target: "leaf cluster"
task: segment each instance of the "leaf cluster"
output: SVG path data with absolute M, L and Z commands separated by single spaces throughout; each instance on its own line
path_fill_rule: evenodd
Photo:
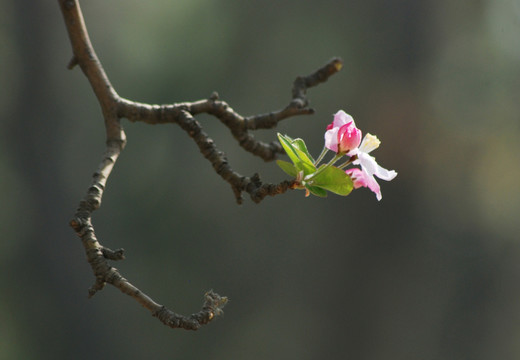
M 281 160 L 276 161 L 278 166 L 286 173 L 290 176 L 296 178 L 299 186 L 299 188 L 307 190 L 314 195 L 321 197 L 326 197 L 328 191 L 344 196 L 349 195 L 353 188 L 353 183 L 351 178 L 341 169 L 330 164 L 323 164 L 316 168 L 316 162 L 308 150 L 304 141 L 301 138 L 293 139 L 286 135 L 278 134 L 278 138 L 282 146 L 292 163 Z

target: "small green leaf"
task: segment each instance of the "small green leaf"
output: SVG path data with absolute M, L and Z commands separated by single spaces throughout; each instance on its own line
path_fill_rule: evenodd
M 292 177 L 296 178 L 297 176 L 297 171 L 296 167 L 292 164 L 286 161 L 281 160 L 277 160 L 276 162 L 279 167 L 287 174 Z
M 304 139 L 297 138 L 292 141 L 292 143 L 295 147 L 306 155 L 308 161 L 313 164 L 315 162 L 311 154 L 309 153 L 305 143 L 303 140 Z
M 279 133 L 277 135 L 280 142 L 285 151 L 293 163 L 296 165 L 300 160 L 296 152 L 291 143 L 291 139 L 288 137 Z
M 314 195 L 318 196 L 319 197 L 327 197 L 327 191 L 321 188 L 320 187 L 307 185 L 306 188 L 307 189 Z
M 297 172 L 303 170 L 305 176 L 316 172 L 316 167 L 314 166 L 312 158 L 308 152 L 304 142 L 300 139 L 293 140 L 289 136 L 278 133 L 278 137 L 281 144 L 287 154 L 294 164 L 296 168 Z
M 307 175 L 313 173 L 317 170 L 313 163 L 305 153 L 299 149 L 295 147 L 294 146 L 294 150 L 300 160 L 303 169 L 306 176 Z
M 353 188 L 353 184 L 351 178 L 345 172 L 345 171 L 333 166 L 331 166 L 326 168 L 316 176 L 312 178 L 311 186 L 316 186 L 326 190 L 330 191 L 339 195 L 346 196 L 351 192 Z
M 315 166 L 311 163 L 306 162 L 301 160 L 298 167 L 302 170 L 304 171 L 304 175 L 306 176 L 316 172 L 316 170 Z

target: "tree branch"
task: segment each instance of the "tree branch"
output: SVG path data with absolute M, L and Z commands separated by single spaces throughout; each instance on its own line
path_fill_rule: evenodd
M 221 314 L 227 298 L 210 291 L 205 294 L 205 301 L 200 312 L 187 316 L 179 315 L 157 303 L 123 277 L 116 268 L 110 266 L 109 261 L 124 260 L 124 249 L 111 250 L 102 246 L 97 239 L 91 220 L 92 213 L 100 207 L 105 186 L 118 158 L 126 143 L 126 137 L 120 122 L 121 117 L 133 122 L 141 121 L 150 124 L 176 123 L 194 140 L 203 156 L 211 163 L 214 169 L 231 187 L 238 203 L 242 203 L 242 193 L 246 192 L 254 202 L 258 203 L 266 197 L 281 194 L 296 187 L 295 181 L 284 181 L 278 184 L 263 183 L 257 173 L 249 177 L 241 175 L 232 169 L 224 153 L 217 148 L 213 141 L 203 130 L 201 125 L 195 120 L 195 116 L 202 113 L 213 115 L 227 127 L 242 148 L 266 161 L 270 161 L 283 151 L 281 145 L 275 141 L 267 143 L 256 140 L 250 131 L 275 127 L 279 121 L 298 115 L 314 114 L 314 110 L 308 107 L 306 93 L 307 89 L 325 81 L 342 68 L 342 60 L 336 57 L 310 75 L 298 78 L 294 81 L 291 102 L 284 109 L 264 114 L 246 117 L 237 113 L 225 102 L 220 100 L 216 91 L 208 99 L 174 104 L 154 105 L 131 101 L 120 97 L 112 86 L 91 44 L 78 0 L 58 0 L 63 15 L 73 51 L 73 56 L 67 67 L 71 69 L 78 65 L 87 78 L 100 104 L 105 124 L 106 134 L 106 147 L 99 166 L 93 177 L 92 181 L 70 224 L 80 238 L 96 280 L 94 284 L 89 290 L 89 298 L 102 289 L 106 283 L 113 285 L 124 293 L 132 297 L 162 322 L 170 327 L 195 330 Z

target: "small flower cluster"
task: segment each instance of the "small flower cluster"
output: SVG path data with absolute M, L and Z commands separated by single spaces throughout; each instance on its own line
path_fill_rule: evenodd
M 297 178 L 295 187 L 305 189 L 307 196 L 311 193 L 315 195 L 325 197 L 327 190 L 340 195 L 347 195 L 354 189 L 366 187 L 375 193 L 378 200 L 382 199 L 380 187 L 375 178 L 390 181 L 398 175 L 394 170 L 388 170 L 378 165 L 375 158 L 368 154 L 380 146 L 380 141 L 375 135 L 367 134 L 362 139 L 362 132 L 356 126 L 353 118 L 341 109 L 334 116 L 333 122 L 327 126 L 325 134 L 325 145 L 318 159 L 314 160 L 307 150 L 306 146 L 302 139 L 292 139 L 285 135 L 278 134 L 280 142 L 293 164 L 278 159 L 277 164 L 288 174 Z M 334 152 L 335 156 L 327 163 L 319 165 L 329 150 Z M 334 166 L 342 158 L 348 159 L 338 166 Z M 361 166 L 343 170 L 350 164 Z

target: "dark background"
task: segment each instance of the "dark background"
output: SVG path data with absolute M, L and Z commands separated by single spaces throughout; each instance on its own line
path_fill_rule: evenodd
M 215 173 L 186 134 L 174 125 L 151 126 L 123 121 L 129 141 L 110 178 L 102 207 L 93 217 L 100 242 L 112 248 L 125 247 L 127 260 L 116 264 L 124 276 L 161 303 L 185 315 L 199 310 L 204 292 L 211 289 L 231 299 L 222 318 L 194 333 L 166 328 L 133 300 L 110 286 L 88 301 L 87 290 L 94 281 L 81 244 L 68 224 L 99 163 L 104 146 L 104 128 L 99 106 L 81 70 L 66 70 L 72 52 L 57 1 L 0 1 L 0 112 L 0 264 L 0 359 L 169 359 L 518 359 L 520 355 L 520 244 L 518 240 L 520 149 L 520 3 L 516 0 L 498 0 L 244 1 L 86 1 L 81 4 L 95 49 L 119 95 L 151 104 L 206 99 L 215 89 L 239 114 L 250 115 L 280 109 L 288 103 L 294 77 L 312 72 L 335 55 L 344 58 L 344 70 L 308 94 L 316 115 L 285 120 L 274 130 L 257 132 L 256 137 L 272 141 L 277 131 L 305 139 L 315 156 L 322 149 L 324 129 L 339 108 L 353 115 L 362 131 L 376 134 L 383 142 L 374 154 L 381 165 L 400 173 L 393 182 L 382 182 L 383 201 L 364 188 L 347 197 L 307 198 L 295 191 L 255 204 L 248 199 L 238 207 L 230 188 Z M 273 163 L 265 163 L 240 149 L 217 119 L 201 115 L 200 122 L 228 157 L 232 168 L 246 176 L 258 171 L 266 181 L 277 182 L 287 178 Z

